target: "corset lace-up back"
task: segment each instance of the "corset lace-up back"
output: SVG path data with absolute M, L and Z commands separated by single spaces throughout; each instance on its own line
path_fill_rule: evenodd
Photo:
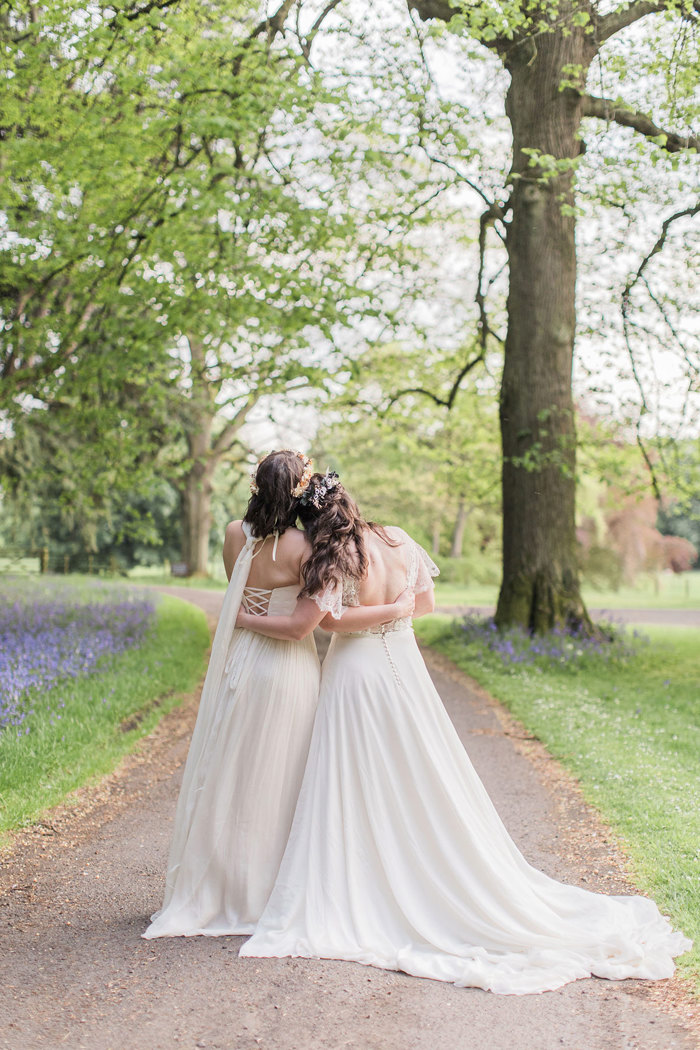
M 272 589 L 249 587 L 248 586 L 243 590 L 242 603 L 245 611 L 253 615 L 262 616 L 266 616 L 268 613 Z

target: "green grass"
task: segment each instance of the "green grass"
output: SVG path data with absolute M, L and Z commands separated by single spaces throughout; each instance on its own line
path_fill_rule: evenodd
M 647 576 L 640 577 L 635 587 L 622 587 L 618 591 L 606 590 L 597 590 L 585 584 L 582 589 L 585 602 L 591 608 L 615 609 L 622 608 L 640 608 L 661 609 L 665 608 L 688 609 L 700 609 L 700 572 L 679 575 Z M 498 586 L 475 584 L 441 583 L 436 581 L 436 603 L 440 606 L 472 606 L 495 605 L 498 595 Z
M 584 584 L 582 589 L 584 599 L 591 608 L 667 608 L 700 609 L 700 573 L 695 572 L 679 575 L 664 575 L 657 577 L 641 576 L 635 587 L 621 587 L 618 591 L 598 590 Z
M 0 557 L 0 574 L 5 573 L 16 573 L 39 574 L 40 568 L 40 561 L 38 556 L 13 558 L 5 557 Z
M 33 701 L 35 713 L 28 722 L 30 733 L 19 736 L 10 729 L 0 735 L 0 840 L 15 828 L 35 821 L 47 807 L 60 803 L 70 791 L 113 770 L 122 756 L 132 750 L 137 740 L 152 730 L 162 716 L 178 704 L 184 694 L 194 688 L 203 673 L 210 636 L 204 614 L 188 603 L 166 595 L 159 600 L 155 625 L 144 645 L 113 658 L 103 671 L 57 686 Z M 65 708 L 58 710 L 58 699 L 65 700 Z
M 631 862 L 635 880 L 694 942 L 694 949 L 679 961 L 680 972 L 694 979 L 700 995 L 700 647 L 697 628 L 645 627 L 651 644 L 641 646 L 634 658 L 616 666 L 589 661 L 586 668 L 506 666 L 497 654 L 465 645 L 449 616 L 433 616 L 416 622 L 419 637 L 449 657 L 503 703 L 579 780 L 584 794 L 619 835 Z
M 497 585 L 478 584 L 442 583 L 437 579 L 435 587 L 435 596 L 436 604 L 440 606 L 476 606 L 495 605 L 498 597 L 498 589 Z

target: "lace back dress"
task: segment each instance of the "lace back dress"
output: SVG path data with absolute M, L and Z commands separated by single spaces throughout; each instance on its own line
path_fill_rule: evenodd
M 293 613 L 299 585 L 268 590 L 246 586 L 251 563 L 261 544 L 250 534 L 234 568 L 219 623 L 180 792 L 173 831 L 163 907 L 153 917 L 144 937 L 241 934 L 252 932 L 271 892 L 287 840 L 305 765 L 318 698 L 320 667 L 312 635 L 301 641 L 280 641 L 234 627 L 239 604 L 259 615 Z
M 320 700 L 306 770 L 289 839 L 276 884 L 252 938 L 240 950 L 243 957 L 293 956 L 347 960 L 505 994 L 539 993 L 590 975 L 607 978 L 665 978 L 674 972 L 674 957 L 688 949 L 691 943 L 669 925 L 652 900 L 638 896 L 606 896 L 557 882 L 529 865 L 512 841 L 472 765 L 432 683 L 408 623 L 396 620 L 390 627 L 334 636 L 323 666 Z M 403 534 L 407 550 L 407 582 L 424 589 L 436 571 L 427 554 Z M 339 613 L 337 593 L 319 599 Z M 352 584 L 345 584 L 345 602 L 357 601 Z

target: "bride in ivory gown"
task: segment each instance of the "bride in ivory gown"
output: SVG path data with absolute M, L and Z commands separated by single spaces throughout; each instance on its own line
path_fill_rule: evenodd
M 532 867 L 512 842 L 472 765 L 432 684 L 407 617 L 382 627 L 335 635 L 323 665 L 319 704 L 297 808 L 277 880 L 253 936 L 241 947 L 241 956 L 343 959 L 505 994 L 543 993 L 581 977 L 661 979 L 674 973 L 674 958 L 692 946 L 682 933 L 675 932 L 652 900 L 639 896 L 607 896 L 560 883 Z M 313 476 L 301 515 L 312 546 L 305 579 L 337 629 L 357 602 L 378 601 L 407 583 L 415 592 L 416 616 L 433 610 L 433 561 L 401 529 L 388 527 L 383 534 L 366 528 L 354 503 L 336 479 Z M 238 621 L 279 639 L 296 630 L 295 615 L 269 617 L 254 624 L 244 612 Z
M 273 885 L 288 836 L 307 755 L 319 689 L 319 661 L 311 634 L 279 640 L 234 627 L 239 606 L 257 620 L 294 611 L 310 549 L 303 532 L 295 527 L 301 497 L 312 474 L 312 463 L 301 453 L 282 451 L 269 454 L 258 465 L 251 488 L 252 494 L 244 519 L 228 525 L 223 552 L 229 583 L 217 628 L 177 806 L 162 908 L 153 916 L 144 938 L 252 933 Z M 412 597 L 399 603 L 359 610 L 358 629 L 385 621 L 412 609 Z

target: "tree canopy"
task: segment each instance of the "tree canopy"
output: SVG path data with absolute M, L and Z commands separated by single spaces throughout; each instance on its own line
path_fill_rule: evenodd
M 504 360 L 500 394 L 505 562 L 499 617 L 535 628 L 587 617 L 578 592 L 575 550 L 575 396 L 587 393 L 630 421 L 658 485 L 671 476 L 678 437 L 692 432 L 697 405 L 698 343 L 686 290 L 698 210 L 693 100 L 699 11 L 693 0 L 620 4 L 576 0 L 448 3 L 438 0 L 308 3 L 285 0 L 273 7 L 217 0 L 123 0 L 86 9 L 74 0 L 21 1 L 0 13 L 0 34 L 9 63 L 2 84 L 0 171 L 5 189 L 0 257 L 0 400 L 6 436 L 5 475 L 14 484 L 62 474 L 61 498 L 70 505 L 72 489 L 97 516 L 115 489 L 164 478 L 181 493 L 188 562 L 201 569 L 211 518 L 212 473 L 227 459 L 243 464 L 247 449 L 245 425 L 253 406 L 334 396 L 345 382 L 369 406 L 373 377 L 382 396 L 374 407 L 399 450 L 411 447 L 442 492 L 442 474 L 430 445 L 448 447 L 452 493 L 466 492 L 480 448 L 470 415 L 476 382 L 488 383 L 489 361 Z

